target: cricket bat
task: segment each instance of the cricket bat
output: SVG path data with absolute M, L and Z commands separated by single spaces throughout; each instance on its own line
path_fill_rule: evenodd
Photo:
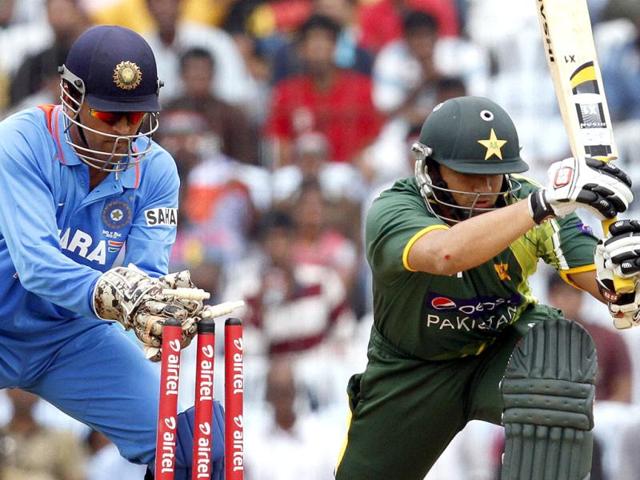
M 572 155 L 577 158 L 591 157 L 604 162 L 615 160 L 618 154 L 613 135 L 609 111 L 605 95 L 592 32 L 587 0 L 536 0 L 539 21 L 542 31 L 545 52 L 564 125 L 568 135 Z M 634 280 L 616 277 L 614 281 L 616 293 L 629 293 L 635 291 Z M 606 237 L 609 233 L 609 227 L 617 218 L 602 221 L 603 232 Z

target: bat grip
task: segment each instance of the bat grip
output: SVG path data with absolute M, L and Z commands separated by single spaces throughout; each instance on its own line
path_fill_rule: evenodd
M 613 279 L 614 287 L 615 292 L 619 294 L 622 293 L 631 293 L 635 291 L 635 283 L 634 279 L 630 278 L 625 278 L 614 275 Z M 602 227 L 605 237 L 609 236 L 609 228 L 617 219 L 615 216 L 614 218 L 602 220 Z

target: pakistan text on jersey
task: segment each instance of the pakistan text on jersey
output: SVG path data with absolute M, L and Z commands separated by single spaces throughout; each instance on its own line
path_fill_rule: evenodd
M 72 233 L 69 227 L 64 232 L 60 231 L 60 245 L 61 249 L 66 250 L 87 259 L 87 260 L 96 262 L 101 265 L 105 265 L 107 252 L 107 241 L 103 239 L 94 244 L 94 240 L 91 235 L 79 229 Z M 125 243 L 110 240 L 108 246 L 108 253 L 117 253 Z
M 510 306 L 503 313 L 490 316 L 482 319 L 474 318 L 467 316 L 457 316 L 453 317 L 433 314 L 427 314 L 426 323 L 426 327 L 441 330 L 471 331 L 476 330 L 497 331 L 501 330 L 512 323 L 518 310 L 516 307 Z

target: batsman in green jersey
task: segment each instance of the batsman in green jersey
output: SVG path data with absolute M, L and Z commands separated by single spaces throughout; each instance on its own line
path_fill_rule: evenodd
M 419 142 L 412 147 L 416 156 L 415 177 L 400 180 L 374 200 L 366 220 L 366 253 L 373 275 L 374 321 L 369 344 L 367 370 L 350 378 L 348 389 L 351 417 L 347 438 L 336 471 L 336 480 L 421 480 L 453 438 L 472 418 L 505 425 L 507 437 L 502 476 L 509 480 L 587 480 L 591 463 L 594 385 L 597 358 L 591 337 L 577 324 L 563 318 L 561 311 L 536 303 L 527 282 L 540 258 L 557 269 L 564 280 L 606 302 L 603 291 L 618 316 L 633 322 L 640 305 L 633 296 L 617 297 L 610 286 L 614 273 L 636 253 L 632 247 L 623 256 L 610 254 L 629 237 L 632 223 L 619 221 L 608 246 L 601 244 L 597 283 L 594 253 L 598 241 L 573 211 L 580 206 L 609 219 L 624 211 L 632 199 L 629 177 L 614 166 L 590 159 L 566 159 L 549 167 L 550 183 L 545 189 L 518 174 L 528 169 L 521 157 L 517 132 L 507 112 L 491 101 L 477 96 L 451 99 L 435 107 L 422 127 Z M 640 259 L 637 267 L 625 274 L 638 274 Z

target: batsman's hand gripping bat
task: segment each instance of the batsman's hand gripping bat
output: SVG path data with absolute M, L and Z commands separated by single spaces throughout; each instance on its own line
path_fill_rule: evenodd
M 604 162 L 615 160 L 617 155 L 608 107 L 606 100 L 592 32 L 587 0 L 536 0 L 539 21 L 542 29 L 545 51 L 564 125 L 567 132 L 572 153 L 577 158 L 591 157 Z M 616 293 L 632 293 L 635 289 L 635 281 L 630 278 L 613 277 Z M 609 236 L 609 227 L 617 218 L 602 220 L 603 234 Z

